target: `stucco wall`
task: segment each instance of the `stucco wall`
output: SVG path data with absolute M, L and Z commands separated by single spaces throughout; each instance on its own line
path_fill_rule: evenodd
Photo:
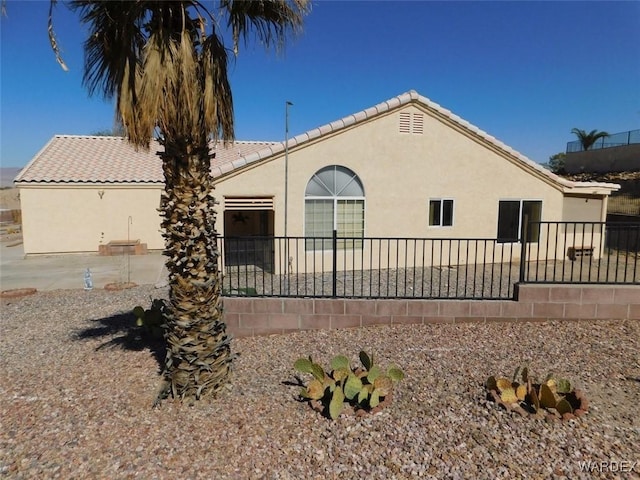
M 23 237 L 25 254 L 61 253 L 70 252 L 97 252 L 100 244 L 105 244 L 112 240 L 138 239 L 150 249 L 160 249 L 164 247 L 163 240 L 160 233 L 160 218 L 157 210 L 159 206 L 161 187 L 157 185 L 146 187 L 139 185 L 115 187 L 116 186 L 48 187 L 44 186 L 24 187 L 20 189 L 21 202 L 23 215 Z
M 361 178 L 365 191 L 365 236 L 416 237 L 495 237 L 497 232 L 498 201 L 505 199 L 531 199 L 543 201 L 543 218 L 560 220 L 564 203 L 562 193 L 504 157 L 453 128 L 449 125 L 412 105 L 400 111 L 424 114 L 424 135 L 399 133 L 399 110 L 345 130 L 316 142 L 289 151 L 288 235 L 304 236 L 304 193 L 308 182 L 314 173 L 323 167 L 336 164 L 350 168 Z M 284 229 L 284 154 L 260 166 L 221 178 L 217 185 L 216 196 L 254 195 L 274 197 L 276 235 Z M 428 227 L 428 202 L 430 198 L 454 198 L 454 225 L 450 227 Z
M 315 172 L 328 165 L 342 165 L 354 171 L 362 182 L 365 192 L 365 237 L 483 238 L 496 238 L 499 200 L 541 200 L 543 220 L 568 220 L 578 209 L 578 202 L 565 204 L 563 193 L 540 174 L 528 169 L 485 141 L 471 134 L 441 114 L 412 104 L 386 113 L 334 133 L 329 132 L 320 138 L 291 149 L 289 154 L 288 207 L 288 236 L 304 236 L 304 195 L 307 184 Z M 132 218 L 129 236 L 147 244 L 149 249 L 163 249 L 158 208 L 162 185 L 157 184 L 105 185 L 29 185 L 21 186 L 25 253 L 95 252 L 101 243 L 127 238 L 128 217 Z M 284 234 L 285 155 L 281 154 L 269 160 L 250 165 L 216 179 L 215 196 L 221 201 L 216 229 L 224 235 L 224 197 L 274 197 L 273 232 L 277 237 Z M 454 224 L 450 227 L 429 227 L 428 222 L 428 201 L 433 198 L 454 199 Z M 400 113 L 424 115 L 423 134 L 399 133 Z M 598 221 L 597 208 L 592 204 L 578 215 L 580 220 Z M 518 256 L 519 245 L 503 244 L 507 248 Z
M 640 144 L 631 144 L 623 146 L 567 153 L 565 160 L 565 170 L 569 173 L 594 172 L 602 173 L 611 172 L 634 171 L 640 169 Z
M 575 197 L 567 196 L 564 201 L 562 217 L 562 221 L 590 222 L 599 221 L 600 216 L 605 212 L 602 198 L 592 197 Z

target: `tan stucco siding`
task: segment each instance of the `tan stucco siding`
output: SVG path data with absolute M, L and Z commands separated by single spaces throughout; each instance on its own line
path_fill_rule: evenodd
M 299 145 L 292 142 L 288 157 L 288 202 L 287 223 L 289 236 L 305 236 L 305 190 L 314 173 L 326 166 L 339 165 L 349 168 L 360 177 L 365 193 L 365 237 L 448 238 L 496 238 L 499 200 L 542 200 L 542 219 L 548 221 L 599 221 L 606 210 L 606 203 L 593 194 L 588 202 L 563 194 L 562 189 L 575 191 L 572 186 L 547 177 L 486 139 L 441 113 L 422 105 L 410 104 L 335 131 L 323 126 L 323 135 Z M 101 185 L 28 184 L 21 187 L 25 253 L 96 252 L 99 246 L 112 240 L 139 239 L 151 249 L 163 249 L 158 209 L 162 184 Z M 285 214 L 285 154 L 281 154 L 238 168 L 216 179 L 215 195 L 220 202 L 216 228 L 224 236 L 224 197 L 273 197 L 273 217 L 269 214 L 269 233 L 283 237 Z M 429 199 L 454 199 L 453 225 L 444 227 L 429 226 Z M 400 133 L 400 115 L 423 115 L 422 132 Z M 519 245 L 501 244 L 497 249 L 518 253 Z
M 25 254 L 59 253 L 66 252 L 97 252 L 100 244 L 105 244 L 112 240 L 138 239 L 150 249 L 163 249 L 163 240 L 160 233 L 160 218 L 157 210 L 159 206 L 161 187 L 145 187 L 138 185 L 127 187 L 93 186 L 89 187 L 59 186 L 53 187 L 41 186 L 26 187 L 20 189 L 23 216 L 24 246 Z
M 603 209 L 603 199 L 601 198 L 585 196 L 586 197 L 575 197 L 567 196 L 564 200 L 562 219 L 563 221 L 582 222 L 597 222 L 602 220 L 600 219 Z
M 304 191 L 311 176 L 322 167 L 335 164 L 350 168 L 361 178 L 365 191 L 365 235 L 391 237 L 496 237 L 498 202 L 502 199 L 534 199 L 543 201 L 543 219 L 559 219 L 562 213 L 562 193 L 557 189 L 446 123 L 411 105 L 401 112 L 424 113 L 424 131 L 423 135 L 399 133 L 399 110 L 289 151 L 288 235 L 304 235 Z M 276 235 L 282 235 L 284 219 L 284 154 L 271 160 L 220 179 L 216 191 L 217 196 L 254 195 L 274 196 Z M 430 198 L 454 198 L 454 227 L 428 227 L 428 202 Z

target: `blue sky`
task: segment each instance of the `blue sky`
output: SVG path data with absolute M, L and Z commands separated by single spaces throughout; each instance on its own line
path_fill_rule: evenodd
M 280 56 L 257 45 L 242 49 L 230 72 L 235 104 L 236 137 L 240 140 L 284 140 L 285 100 L 291 100 L 289 123 L 292 136 L 356 112 L 413 89 L 538 162 L 545 163 L 550 155 L 564 150 L 567 142 L 575 139 L 570 129 L 603 130 L 614 133 L 640 128 L 640 2 L 419 2 L 315 1 L 302 35 L 290 41 Z M 1 86 L 0 163 L 3 167 L 24 166 L 54 134 L 89 134 L 112 128 L 113 106 L 99 97 L 89 98 L 82 83 L 84 31 L 75 16 L 59 3 L 54 15 L 58 39 L 70 71 L 65 73 L 55 62 L 47 37 L 48 1 L 9 1 L 0 29 Z

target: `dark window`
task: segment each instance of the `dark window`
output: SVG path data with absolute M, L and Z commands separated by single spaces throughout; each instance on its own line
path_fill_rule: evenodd
M 541 218 L 542 201 L 535 201 L 509 200 L 499 202 L 497 240 L 502 243 L 519 241 L 524 232 L 525 224 L 525 219 L 529 222 L 527 226 L 527 243 L 538 242 L 539 238 L 539 223 L 532 226 L 530 222 L 540 222 Z
M 432 199 L 429 203 L 429 226 L 453 226 L 453 200 L 449 199 Z

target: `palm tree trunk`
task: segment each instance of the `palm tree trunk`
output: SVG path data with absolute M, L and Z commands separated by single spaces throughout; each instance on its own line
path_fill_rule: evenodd
M 167 328 L 166 334 L 167 350 L 164 375 L 166 388 L 159 395 L 171 393 L 174 398 L 191 400 L 214 395 L 226 383 L 233 358 L 222 314 L 217 242 L 216 238 L 213 182 L 210 172 L 210 159 L 207 141 L 195 142 L 196 146 L 187 142 L 165 141 L 165 151 L 161 154 L 165 179 L 165 189 L 161 200 L 162 226 L 164 230 L 166 263 L 169 274 L 170 297 L 165 313 Z

